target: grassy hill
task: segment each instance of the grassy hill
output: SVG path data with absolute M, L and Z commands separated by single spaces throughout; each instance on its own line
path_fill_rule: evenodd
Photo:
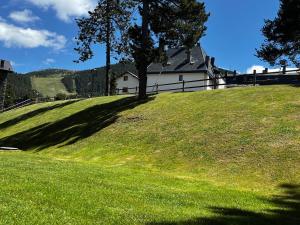
M 32 87 L 35 91 L 36 90 L 44 96 L 47 97 L 55 97 L 58 93 L 62 93 L 67 95 L 74 94 L 76 93 L 73 93 L 69 92 L 65 86 L 62 81 L 62 77 L 60 76 L 54 77 L 56 76 L 53 76 L 49 77 L 31 77 L 31 81 Z
M 21 148 L 26 152 L 0 152 L 0 224 L 129 224 L 168 225 L 172 224 L 235 225 L 254 224 L 258 225 L 275 224 L 299 225 L 300 193 L 299 187 L 300 181 L 300 122 L 299 118 L 300 102 L 300 91 L 299 87 L 283 86 L 271 86 L 251 88 L 234 89 L 189 93 L 168 93 L 155 96 L 144 102 L 139 102 L 129 97 L 104 97 L 85 100 L 40 104 L 0 114 L 0 146 L 12 146 Z

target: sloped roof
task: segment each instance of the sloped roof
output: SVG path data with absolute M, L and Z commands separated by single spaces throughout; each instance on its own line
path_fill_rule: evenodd
M 13 69 L 9 61 L 3 60 L 0 59 L 0 71 L 13 72 Z
M 130 75 L 135 78 L 138 79 L 139 79 L 139 77 L 133 73 L 129 71 L 127 71 L 123 73 L 119 76 L 121 77 L 128 74 L 129 75 Z
M 207 66 L 205 62 L 207 54 L 206 54 L 204 50 L 200 45 L 196 45 L 192 50 L 191 48 L 191 62 L 193 63 L 188 62 L 186 48 L 183 47 L 171 49 L 167 50 L 168 62 L 168 64 L 164 67 L 163 68 L 162 63 L 153 63 L 149 65 L 148 70 L 148 74 L 165 73 L 178 73 L 178 72 L 182 73 L 203 72 L 207 72 L 211 75 L 213 75 L 212 69 L 212 65 Z

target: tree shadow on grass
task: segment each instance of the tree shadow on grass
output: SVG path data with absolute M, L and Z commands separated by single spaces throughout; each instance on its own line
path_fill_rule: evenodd
M 275 210 L 269 210 L 262 213 L 255 212 L 234 208 L 226 208 L 216 207 L 210 208 L 216 216 L 212 217 L 202 218 L 197 218 L 189 220 L 177 222 L 156 222 L 146 224 L 148 225 L 253 225 L 300 225 L 300 185 L 283 184 L 279 187 L 283 190 L 283 194 L 278 196 L 274 196 L 273 199 L 267 201 L 274 206 Z
M 139 101 L 134 97 L 129 97 L 108 103 L 90 107 L 53 123 L 47 123 L 19 133 L 0 139 L 0 146 L 11 146 L 16 147 L 25 151 L 34 149 L 40 151 L 49 147 L 61 144 L 60 146 L 70 145 L 88 137 L 108 126 L 114 123 L 119 117 L 119 113 L 126 110 L 134 108 L 139 105 L 155 99 L 153 97 L 143 101 Z
M 41 108 L 38 109 L 19 116 L 15 118 L 0 124 L 0 130 L 3 129 L 13 126 L 23 121 L 39 115 L 41 114 L 55 109 L 62 108 L 69 105 L 79 101 L 81 100 L 71 100 L 73 101 L 68 101 L 63 103 L 57 104 L 54 105 Z

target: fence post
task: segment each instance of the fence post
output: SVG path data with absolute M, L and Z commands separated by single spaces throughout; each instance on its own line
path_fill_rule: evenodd
M 183 87 L 182 85 L 182 92 L 185 92 L 185 81 L 183 79 L 182 83 Z
M 283 67 L 283 74 L 287 74 L 286 73 L 287 68 L 285 64 Z
M 256 70 L 253 70 L 253 86 L 256 86 Z
M 157 82 L 156 87 L 156 92 L 158 95 L 158 90 L 159 86 Z
M 136 91 L 135 95 L 139 94 L 138 93 L 138 87 L 136 85 Z
M 238 71 L 234 70 L 233 75 L 234 76 L 233 80 L 236 81 L 237 79 L 236 80 L 237 72 Z
M 267 74 L 268 74 L 268 68 L 265 68 L 265 69 L 264 73 Z
M 214 80 L 214 89 L 216 90 L 218 85 L 217 78 L 215 75 Z

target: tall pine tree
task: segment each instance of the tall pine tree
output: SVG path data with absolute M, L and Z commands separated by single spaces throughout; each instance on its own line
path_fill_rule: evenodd
M 129 51 L 126 49 L 127 45 L 127 32 L 131 17 L 130 10 L 132 6 L 130 1 L 122 0 L 99 0 L 96 8 L 91 12 L 89 12 L 89 17 L 85 18 L 77 19 L 76 21 L 79 28 L 79 33 L 76 38 L 78 47 L 74 49 L 79 53 L 80 57 L 76 62 L 83 61 L 90 59 L 95 55 L 92 49 L 93 44 L 106 44 L 106 87 L 105 94 L 109 96 L 109 88 L 111 68 L 111 57 L 114 53 L 115 58 L 120 58 L 124 52 Z
M 285 64 L 286 61 L 290 61 L 298 67 L 300 67 L 300 0 L 280 0 L 280 8 L 277 17 L 273 20 L 266 20 L 265 25 L 262 30 L 263 34 L 266 38 L 265 42 L 257 52 L 257 56 L 271 64 L 272 66 L 278 64 Z
M 195 45 L 204 34 L 206 28 L 204 24 L 208 19 L 209 14 L 205 13 L 205 5 L 195 0 L 131 0 L 138 5 L 142 23 L 141 25 L 136 24 L 130 28 L 129 33 L 131 40 L 131 51 L 138 70 L 139 80 L 139 98 L 144 100 L 147 96 L 147 69 L 152 61 L 166 59 L 164 48 L 165 44 L 170 47 L 185 46 L 188 51 Z

